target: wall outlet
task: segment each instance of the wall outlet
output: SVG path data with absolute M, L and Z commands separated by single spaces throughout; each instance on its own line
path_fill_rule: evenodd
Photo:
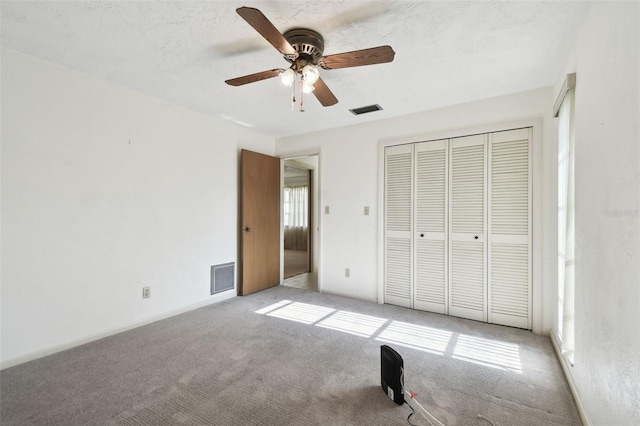
M 365 206 L 364 209 L 364 215 L 367 215 L 368 217 L 369 213 L 369 206 Z
M 148 285 L 147 287 L 143 287 L 142 291 L 142 295 L 143 299 L 151 298 L 150 297 L 150 288 Z
M 345 268 L 345 277 L 349 278 L 350 276 L 350 268 Z
M 325 214 L 328 214 L 326 215 L 330 214 L 330 206 L 325 206 Z

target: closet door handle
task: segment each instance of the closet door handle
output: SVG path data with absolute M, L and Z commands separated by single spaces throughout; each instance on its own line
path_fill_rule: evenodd
M 474 239 L 478 240 L 476 239 L 480 238 L 476 235 L 475 237 L 474 235 Z
M 424 234 L 420 234 L 420 237 L 424 237 Z

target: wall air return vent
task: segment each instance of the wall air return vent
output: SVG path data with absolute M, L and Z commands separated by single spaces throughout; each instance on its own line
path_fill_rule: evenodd
M 235 273 L 234 269 L 235 263 L 231 262 L 232 263 L 228 263 L 212 266 L 211 267 L 211 284 L 210 293 L 211 295 L 219 293 L 225 291 L 230 290 L 234 288 L 234 277 Z
M 373 104 L 375 105 L 371 105 L 352 109 L 348 110 L 355 115 L 359 115 L 376 111 L 379 111 L 383 109 L 377 104 Z

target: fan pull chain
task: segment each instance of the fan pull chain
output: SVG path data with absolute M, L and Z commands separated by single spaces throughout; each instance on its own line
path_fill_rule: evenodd
M 292 83 L 292 87 L 291 104 L 291 111 L 294 111 L 296 102 L 296 98 L 295 91 L 296 87 L 295 82 L 293 85 Z
M 300 80 L 300 87 L 299 91 L 300 95 L 300 107 L 299 111 L 302 112 L 306 111 L 305 110 L 304 105 L 304 99 L 303 101 L 304 93 L 303 86 L 304 82 L 302 77 Z

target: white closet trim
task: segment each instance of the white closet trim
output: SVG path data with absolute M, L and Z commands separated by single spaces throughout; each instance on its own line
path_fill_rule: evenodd
M 542 155 L 542 145 L 543 137 L 542 118 L 540 117 L 478 126 L 461 129 L 452 129 L 444 131 L 410 135 L 391 139 L 380 140 L 378 144 L 378 209 L 381 213 L 378 218 L 378 303 L 385 303 L 384 292 L 384 213 L 384 157 L 385 147 L 417 142 L 460 137 L 477 134 L 488 133 L 531 127 L 533 132 L 532 143 L 532 184 L 532 260 L 532 322 L 531 326 L 534 333 L 543 334 L 543 279 L 543 201 L 542 186 L 543 182 Z

